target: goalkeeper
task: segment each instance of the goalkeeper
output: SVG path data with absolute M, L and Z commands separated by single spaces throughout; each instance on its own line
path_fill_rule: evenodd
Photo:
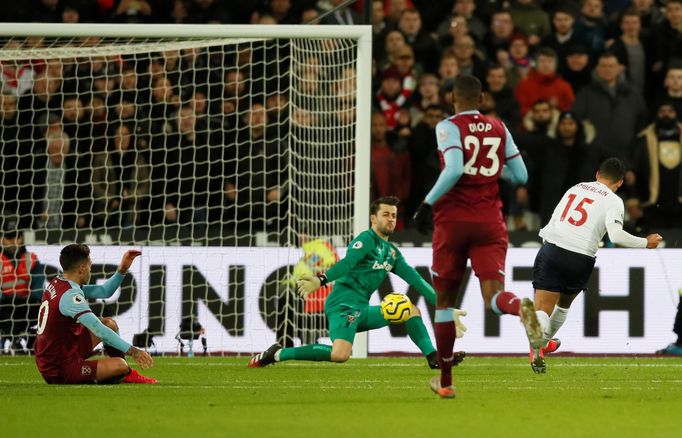
M 266 366 L 280 361 L 297 360 L 345 362 L 350 358 L 356 332 L 378 329 L 389 324 L 383 317 L 379 306 L 369 306 L 369 298 L 385 278 L 388 272 L 392 271 L 416 289 L 431 305 L 435 304 L 435 292 L 429 283 L 425 281 L 415 269 L 407 264 L 398 249 L 387 240 L 396 227 L 398 198 L 392 197 L 382 197 L 372 203 L 370 209 L 371 228 L 355 238 L 349 246 L 345 258 L 334 265 L 324 274 L 302 276 L 297 282 L 299 295 L 305 297 L 331 282 L 337 280 L 325 304 L 325 309 L 332 345 L 313 344 L 292 348 L 284 348 L 279 344 L 275 344 L 251 359 L 248 366 L 253 368 Z M 439 368 L 437 355 L 418 309 L 413 304 L 410 318 L 406 323 L 408 335 L 426 357 L 430 368 Z M 465 357 L 463 352 L 455 355 L 455 363 L 459 363 Z M 461 323 L 458 327 L 460 337 L 466 329 Z

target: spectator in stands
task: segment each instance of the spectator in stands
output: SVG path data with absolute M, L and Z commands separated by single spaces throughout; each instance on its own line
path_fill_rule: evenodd
M 387 124 L 390 129 L 394 129 L 398 124 L 398 116 L 401 108 L 408 104 L 407 97 L 403 94 L 402 85 L 402 76 L 396 67 L 392 67 L 381 73 L 381 87 L 376 96 L 375 103 L 376 107 L 383 113 Z
M 654 50 L 651 46 L 651 42 L 640 38 L 641 30 L 641 21 L 640 17 L 634 9 L 629 9 L 622 14 L 620 20 L 620 28 L 622 32 L 621 36 L 615 40 L 610 48 L 618 58 L 620 63 L 625 67 L 627 76 L 633 87 L 651 102 L 654 96 L 653 77 L 653 64 L 652 55 Z
M 677 114 L 678 121 L 682 121 L 682 64 L 671 65 L 666 74 L 664 85 L 665 89 L 664 93 L 658 100 L 659 105 L 664 101 L 669 103 L 674 107 Z
M 383 0 L 372 0 L 372 8 L 371 21 L 372 29 L 375 40 L 381 40 L 380 36 L 386 33 L 389 28 L 389 24 L 388 24 L 386 19 Z
M 654 31 L 659 24 L 663 21 L 664 17 L 654 0 L 632 0 L 632 8 L 640 15 L 642 32 L 641 37 L 645 40 L 654 38 Z
M 543 151 L 542 164 L 541 168 L 537 169 L 538 173 L 540 189 L 539 194 L 540 198 L 538 203 L 541 226 L 547 225 L 555 207 L 560 200 L 565 191 L 575 184 L 593 178 L 594 164 L 601 161 L 589 145 L 594 137 L 594 129 L 588 124 L 580 122 L 571 112 L 563 112 L 559 117 L 555 130 L 552 134 L 553 139 L 542 146 Z
M 259 223 L 252 218 L 271 218 L 275 221 L 282 217 L 281 210 L 285 196 L 286 168 L 287 156 L 282 141 L 271 129 L 264 106 L 255 102 L 242 121 L 243 125 L 238 134 L 236 143 L 232 148 L 232 158 L 227 160 L 223 186 L 227 210 L 225 218 L 237 218 L 239 227 L 256 227 L 271 226 L 277 222 Z
M 647 118 L 647 111 L 646 104 L 642 96 L 628 83 L 623 73 L 623 67 L 619 63 L 617 57 L 611 52 L 605 52 L 599 57 L 592 82 L 578 92 L 573 107 L 574 115 L 581 120 L 589 120 L 595 127 L 596 131 L 595 144 L 600 150 L 603 156 L 617 156 L 629 163 L 633 159 L 632 146 L 636 133 L 645 125 Z
M 437 124 L 446 116 L 441 105 L 431 105 L 425 108 L 423 116 L 414 128 L 411 140 L 409 145 L 411 160 L 412 185 L 409 200 L 405 206 L 405 217 L 411 217 L 437 179 L 441 172 L 439 153 L 438 153 L 435 130 Z
M 452 50 L 445 50 L 442 54 L 440 60 L 438 71 L 438 73 L 443 83 L 449 80 L 454 80 L 459 74 L 459 66 L 455 55 Z
M 533 47 L 538 45 L 542 39 L 550 33 L 550 27 L 549 18 L 547 14 L 540 6 L 536 4 L 535 0 L 514 0 L 509 10 L 514 24 L 517 30 L 527 36 L 529 45 Z
M 146 222 L 140 218 L 145 218 L 144 212 L 149 210 L 150 176 L 150 168 L 143 154 L 137 150 L 136 138 L 130 126 L 121 123 L 115 126 L 109 136 L 111 140 L 111 145 L 107 151 L 96 155 L 93 165 L 93 179 L 96 208 L 96 215 L 94 223 L 104 225 L 108 227 L 126 227 Z
M 475 43 L 472 37 L 468 35 L 465 35 L 455 41 L 453 45 L 452 50 L 457 62 L 459 69 L 459 74 L 465 74 L 477 76 L 482 82 L 485 78 L 486 68 L 485 62 L 477 56 L 475 49 Z
M 413 49 L 408 44 L 398 50 L 393 61 L 393 65 L 398 70 L 402 77 L 402 90 L 405 97 L 410 98 L 416 89 L 418 79 L 422 71 L 421 66 L 415 64 L 415 58 Z
M 79 11 L 73 6 L 65 5 L 62 11 L 61 15 L 61 19 L 62 23 L 66 23 L 71 24 L 79 23 L 81 19 Z
M 503 50 L 498 51 L 498 62 L 505 68 L 505 72 L 507 76 L 510 87 L 515 90 L 520 82 L 527 77 L 531 69 L 535 64 L 529 53 L 529 46 L 526 38 L 523 34 L 515 33 L 512 38 L 507 51 Z
M 29 328 L 37 318 L 39 303 L 42 295 L 45 279 L 44 268 L 35 253 L 28 251 L 24 245 L 23 232 L 19 227 L 19 219 L 14 217 L 3 217 L 0 242 L 0 259 L 2 263 L 2 276 L 0 290 L 0 350 L 4 347 L 6 337 L 12 341 L 12 347 L 17 353 L 22 351 L 18 338 L 23 337 L 26 341 L 26 349 L 22 352 L 27 353 L 32 349 L 35 333 L 29 334 Z
M 514 25 L 512 17 L 508 11 L 501 10 L 494 13 L 491 20 L 490 31 L 486 36 L 485 43 L 487 54 L 487 59 L 492 60 L 498 60 L 501 58 L 506 58 L 507 54 L 497 52 L 507 52 L 514 32 Z
M 515 98 L 513 91 L 508 85 L 505 69 L 499 64 L 494 64 L 489 67 L 486 77 L 487 93 L 491 95 L 495 103 L 495 110 L 498 116 L 510 129 L 514 130 L 520 128 L 521 114 L 519 105 Z
M 585 44 L 590 53 L 590 57 L 594 59 L 601 54 L 604 49 L 606 35 L 607 23 L 603 11 L 603 4 L 602 0 L 581 0 L 580 14 L 575 25 L 575 33 L 578 39 Z
M 392 27 L 396 27 L 402 15 L 403 11 L 413 6 L 411 0 L 388 0 L 388 6 L 386 11 L 388 16 L 387 17 L 389 22 Z
M 470 35 L 467 22 L 465 18 L 461 16 L 453 16 L 450 20 L 450 25 L 448 28 L 448 33 L 444 36 L 439 39 L 441 47 L 450 47 L 458 40 L 465 36 Z
M 405 10 L 401 13 L 397 28 L 402 32 L 405 37 L 406 41 L 414 50 L 416 61 L 428 72 L 435 72 L 436 70 L 439 57 L 439 48 L 437 43 L 422 27 L 421 15 L 417 9 L 411 8 Z
M 241 112 L 248 109 L 248 103 L 245 99 L 248 94 L 247 88 L 249 81 L 247 80 L 245 70 L 241 69 L 228 69 L 226 72 L 223 87 L 223 99 L 234 101 L 237 105 L 236 112 Z
M 573 9 L 569 6 L 560 4 L 554 10 L 552 14 L 552 20 L 553 32 L 542 39 L 541 46 L 552 48 L 557 54 L 558 65 L 557 70 L 562 76 L 566 70 L 566 59 L 569 49 L 580 42 L 574 30 L 575 22 L 575 17 Z
M 371 195 L 373 199 L 391 194 L 398 197 L 403 203 L 407 202 L 410 194 L 411 172 L 410 156 L 407 143 L 401 136 L 389 130 L 382 113 L 375 111 L 372 115 L 371 132 Z M 402 227 L 404 223 L 402 214 L 398 220 Z
M 531 69 L 528 77 L 520 82 L 516 90 L 516 97 L 519 103 L 522 115 L 524 115 L 530 110 L 533 103 L 539 99 L 543 99 L 549 101 L 551 105 L 561 111 L 566 111 L 570 109 L 575 98 L 570 84 L 563 80 L 556 72 L 557 64 L 557 56 L 553 49 L 549 48 L 539 48 L 537 56 L 537 63 L 536 67 Z
M 129 23 L 140 23 L 153 21 L 151 17 L 153 13 L 152 6 L 148 0 L 119 0 L 117 5 L 113 11 L 112 17 L 114 21 Z
M 383 51 L 376 55 L 377 63 L 382 70 L 388 67 L 397 55 L 398 51 L 407 45 L 405 37 L 400 30 L 391 30 L 386 33 Z
M 4 94 L 12 94 L 16 96 L 20 96 L 31 89 L 35 74 L 35 70 L 32 68 L 30 63 L 22 60 L 2 60 L 0 63 L 0 92 Z M 18 50 L 22 48 L 22 44 L 15 39 L 11 39 L 4 44 L 4 50 Z
M 20 127 L 17 122 L 18 118 L 17 105 L 17 99 L 15 95 L 11 94 L 0 94 L 0 202 L 2 205 L 0 212 L 14 212 L 18 211 L 18 198 L 20 179 L 25 177 L 23 170 L 30 168 L 26 158 L 20 161 L 20 145 L 22 142 L 20 136 Z
M 461 22 L 453 20 L 457 17 L 460 17 L 465 20 L 468 31 L 476 41 L 482 42 L 488 30 L 484 22 L 475 14 L 476 4 L 475 0 L 455 0 L 452 7 L 452 13 L 439 24 L 436 31 L 441 40 L 452 34 L 453 27 L 461 26 Z
M 646 194 L 644 203 L 645 213 L 652 227 L 663 228 L 670 228 L 679 226 L 682 221 L 682 124 L 677 120 L 678 116 L 673 105 L 667 102 L 662 102 L 657 109 L 657 113 L 655 121 L 647 126 L 637 137 L 636 151 L 642 156 L 639 175 L 640 185 Z
M 339 8 L 344 2 L 346 0 L 320 0 L 318 3 L 318 7 L 323 13 L 339 7 L 333 12 L 322 20 L 324 24 L 339 25 L 353 25 L 364 24 L 361 18 L 353 9 L 346 7 Z
M 654 70 L 661 73 L 666 72 L 670 65 L 682 62 L 682 0 L 667 0 L 665 8 L 665 20 L 661 22 L 655 31 L 655 46 L 657 50 L 655 56 L 656 62 L 654 65 Z
M 87 216 L 89 205 L 87 199 L 79 199 L 79 193 L 83 195 L 84 189 L 79 192 L 79 188 L 85 188 L 89 186 L 88 174 L 80 172 L 76 165 L 76 154 L 71 151 L 71 138 L 65 133 L 60 131 L 48 134 L 46 141 L 46 155 L 39 157 L 35 164 L 33 185 L 35 192 L 34 200 L 40 217 L 37 225 L 50 229 L 59 230 L 76 226 L 83 227 L 87 224 Z
M 575 95 L 584 87 L 592 81 L 592 71 L 590 65 L 589 53 L 583 44 L 574 44 L 576 45 L 569 46 L 566 51 L 566 66 L 564 70 L 561 74 L 563 78 L 570 84 Z
M 420 122 L 426 110 L 433 106 L 437 106 L 441 104 L 441 97 L 439 92 L 440 84 L 438 77 L 431 73 L 426 73 L 420 77 L 417 93 L 414 96 L 413 103 L 410 108 L 411 118 L 414 124 L 416 124 Z

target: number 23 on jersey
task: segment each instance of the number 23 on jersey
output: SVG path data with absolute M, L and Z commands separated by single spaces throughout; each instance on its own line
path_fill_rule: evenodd
M 468 175 L 474 176 L 480 173 L 483 176 L 487 177 L 496 175 L 500 167 L 500 160 L 497 153 L 502 141 L 501 137 L 484 137 L 482 141 L 482 145 L 488 147 L 486 158 L 490 161 L 489 165 L 485 166 L 481 163 L 477 161 L 481 147 L 481 142 L 478 137 L 471 135 L 466 135 L 463 140 L 465 152 L 471 150 L 472 154 L 470 158 L 464 165 L 464 173 Z

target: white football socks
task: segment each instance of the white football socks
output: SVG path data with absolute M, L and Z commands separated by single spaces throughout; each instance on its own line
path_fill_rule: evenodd
M 567 308 L 562 308 L 558 306 L 555 306 L 549 320 L 549 328 L 546 332 L 546 339 L 547 343 L 550 339 L 552 339 L 565 322 L 569 309 Z

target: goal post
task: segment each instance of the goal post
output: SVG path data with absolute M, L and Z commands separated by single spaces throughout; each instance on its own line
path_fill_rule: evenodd
M 94 303 L 101 313 L 121 318 L 122 334 L 130 341 L 133 334 L 153 334 L 160 353 L 175 350 L 174 335 L 196 341 L 201 325 L 211 350 L 244 353 L 260 350 L 276 337 L 270 331 L 324 337 L 324 318 L 307 318 L 302 327 L 299 313 L 304 307 L 291 291 L 291 268 L 302 260 L 302 236 L 318 238 L 340 248 L 369 226 L 372 35 L 370 26 L 242 25 L 181 25 L 1 23 L 0 28 L 0 67 L 3 71 L 2 111 L 2 217 L 18 217 L 29 247 L 47 267 L 47 275 L 56 273 L 58 248 L 75 240 L 102 246 L 93 248 L 100 278 L 118 262 L 116 244 L 148 248 L 149 258 L 142 261 L 114 298 Z M 16 325 L 11 312 L 1 314 L 4 341 Z M 353 350 L 355 358 L 367 356 L 367 336 L 359 336 Z

